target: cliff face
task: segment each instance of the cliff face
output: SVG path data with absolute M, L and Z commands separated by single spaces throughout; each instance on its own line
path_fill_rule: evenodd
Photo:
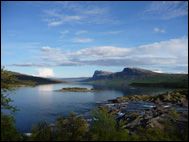
M 113 79 L 118 78 L 131 77 L 144 76 L 158 74 L 149 70 L 142 69 L 136 68 L 124 68 L 123 71 L 119 72 L 111 73 L 113 72 L 101 71 L 102 70 L 98 71 L 100 70 L 95 71 L 93 77 L 89 79 L 91 80 L 106 79 Z
M 149 70 L 142 69 L 136 68 L 124 68 L 122 72 L 119 72 L 115 74 L 120 77 L 131 76 L 140 76 L 153 75 L 158 74 Z
M 114 73 L 110 72 L 104 71 L 99 70 L 101 71 L 97 70 L 94 72 L 94 74 L 92 78 L 94 80 L 100 79 L 104 79 L 108 77 L 110 75 Z

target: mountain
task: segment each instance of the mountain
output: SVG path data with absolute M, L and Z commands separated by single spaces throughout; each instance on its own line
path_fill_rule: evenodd
M 136 68 L 125 68 L 120 72 L 115 72 L 115 73 L 104 71 L 95 71 L 93 76 L 90 78 L 86 80 L 83 80 L 83 82 L 87 82 L 95 85 L 117 87 L 124 87 L 129 85 L 136 86 L 155 87 L 169 87 L 180 88 L 187 87 L 188 85 L 188 74 L 173 74 L 163 73 L 159 73 L 144 69 Z
M 120 73 L 127 76 L 133 75 L 138 76 L 143 75 L 147 75 L 158 74 L 154 72 L 149 70 L 137 68 L 124 68 L 122 72 Z
M 126 78 L 134 77 L 145 76 L 153 75 L 158 74 L 158 73 L 150 71 L 150 70 L 141 69 L 137 68 L 125 68 L 120 72 L 114 72 L 116 73 L 106 71 L 98 70 L 95 71 L 92 77 L 87 80 L 87 81 L 91 81 L 105 79 L 111 79 Z
M 114 73 L 100 70 L 96 70 L 94 73 L 93 77 L 91 77 L 95 80 L 107 78 L 107 77 L 112 74 Z
M 30 75 L 23 74 L 15 72 L 9 71 L 5 71 L 7 72 L 15 77 L 17 85 L 18 84 L 24 84 L 22 85 L 27 84 L 31 84 L 33 85 L 46 84 L 61 83 L 66 82 L 61 80 L 55 79 L 44 78 L 42 77 L 38 77 Z

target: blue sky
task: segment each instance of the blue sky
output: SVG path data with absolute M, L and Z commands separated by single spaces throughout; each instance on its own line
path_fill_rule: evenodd
M 159 72 L 188 73 L 188 2 L 110 2 L 58 2 L 2 2 L 1 12 L 1 30 L 1 48 L 1 63 L 6 69 L 23 73 L 40 76 L 48 77 L 52 76 L 57 77 L 78 77 L 91 76 L 95 70 L 120 71 L 125 67 L 137 67 L 144 68 Z

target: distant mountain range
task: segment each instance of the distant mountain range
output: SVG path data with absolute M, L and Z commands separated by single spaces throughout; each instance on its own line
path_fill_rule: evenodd
M 164 87 L 173 87 L 180 88 L 187 87 L 188 85 L 188 74 L 175 74 L 163 73 L 159 73 L 144 69 L 136 68 L 125 68 L 120 72 L 114 72 L 116 73 L 104 71 L 99 70 L 95 71 L 93 76 L 90 78 L 82 81 L 85 82 L 86 82 L 97 85 L 112 86 L 117 86 L 121 87 L 130 85 L 135 86 L 150 86 L 155 87 L 153 86 Z
M 182 88 L 187 88 L 188 86 L 188 74 L 177 74 L 159 73 L 144 69 L 136 68 L 124 68 L 122 71 L 118 72 L 111 72 L 99 70 L 95 71 L 93 76 L 89 78 L 85 77 L 75 78 L 46 78 L 33 76 L 19 73 L 10 71 L 6 71 L 8 72 L 13 75 L 14 75 L 17 80 L 17 84 L 33 84 L 37 85 L 42 84 L 65 83 L 70 82 L 79 82 L 91 84 L 98 86 L 103 86 L 117 88 L 123 88 L 129 86 L 133 86 L 154 87 L 161 87 Z

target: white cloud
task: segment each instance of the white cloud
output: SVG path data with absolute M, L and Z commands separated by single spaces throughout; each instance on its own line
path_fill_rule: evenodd
M 165 30 L 157 27 L 156 26 L 153 30 L 155 31 L 153 32 L 160 33 L 165 33 Z
M 59 26 L 65 24 L 80 24 L 82 23 L 89 24 L 93 23 L 94 24 L 116 23 L 117 20 L 114 17 L 110 16 L 108 8 L 103 6 L 103 7 L 98 5 L 98 7 L 92 3 L 88 2 L 89 3 L 85 2 L 85 4 L 81 4 L 81 2 L 62 2 L 61 5 L 56 7 L 56 9 L 52 9 L 44 10 L 43 13 L 44 15 L 43 20 L 49 24 L 47 25 L 52 27 Z
M 94 41 L 92 38 L 75 38 L 73 41 L 73 42 L 78 43 L 86 43 Z
M 38 73 L 37 76 L 44 77 L 53 77 L 54 76 L 54 72 L 53 69 L 49 68 L 41 68 L 37 69 Z
M 72 15 L 65 15 L 64 12 L 59 11 L 61 10 L 54 9 L 50 9 L 52 10 L 46 10 L 42 11 L 44 12 L 44 18 L 45 16 L 44 21 L 46 21 L 49 27 L 50 26 L 58 26 L 68 22 L 76 22 L 81 20 L 82 18 L 82 17 L 76 14 Z
M 34 66 L 38 67 L 45 66 L 45 64 L 37 63 L 15 63 L 10 66 L 26 67 L 29 67 Z
M 49 52 L 54 49 L 48 46 L 45 46 L 40 49 L 45 52 Z
M 69 15 L 57 14 L 57 16 L 53 16 L 52 19 L 50 15 L 50 18 L 45 19 L 45 20 L 48 24 L 48 26 L 57 26 L 61 25 L 65 23 L 73 22 L 77 22 L 81 20 L 83 17 L 82 17 L 78 15 Z
M 98 58 L 110 58 L 108 57 L 114 58 L 119 57 L 117 58 L 122 57 L 123 57 L 129 53 L 130 49 L 126 48 L 122 48 L 111 46 L 98 46 L 100 47 L 96 47 L 86 48 L 82 49 L 71 54 L 72 56 L 76 56 L 82 58 L 86 58 L 84 57 L 90 58 L 92 57 L 95 58 L 93 57 Z
M 154 70 L 154 72 L 160 73 L 164 73 L 163 72 L 162 70 Z
M 151 2 L 151 3 L 146 9 L 144 12 L 145 15 L 149 17 L 148 18 L 158 19 L 167 20 L 174 18 L 180 17 L 183 16 L 187 16 L 188 14 L 188 2 L 186 1 L 153 1 L 155 2 Z
M 47 46 L 41 48 L 41 55 L 39 58 L 39 62 L 34 64 L 30 64 L 31 66 L 33 65 L 37 66 L 42 64 L 48 66 L 48 64 L 54 66 L 66 66 L 89 65 L 112 66 L 143 66 L 150 67 L 154 66 L 157 71 L 158 66 L 160 71 L 166 68 L 171 68 L 178 71 L 186 71 L 188 66 L 188 40 L 186 36 L 181 38 L 171 39 L 164 41 L 156 42 L 149 44 L 142 45 L 135 47 L 130 48 L 126 47 L 125 48 L 121 47 L 109 46 L 102 46 L 85 48 L 75 51 L 64 51 L 58 48 L 54 48 Z M 16 66 L 20 66 L 17 63 Z

